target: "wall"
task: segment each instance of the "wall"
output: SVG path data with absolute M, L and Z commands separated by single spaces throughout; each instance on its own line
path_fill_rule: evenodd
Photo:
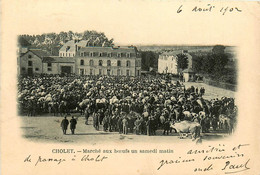
M 110 69 L 110 75 L 117 75 L 117 71 L 120 70 L 120 75 L 127 75 L 127 70 L 129 70 L 130 74 L 130 76 L 134 76 L 138 75 L 136 73 L 141 70 L 141 65 L 138 65 L 137 66 L 136 61 L 139 61 L 139 64 L 141 63 L 141 58 L 124 58 L 104 57 L 82 57 L 78 56 L 76 59 L 76 74 L 80 75 L 80 69 L 84 69 L 84 74 L 86 75 L 90 75 L 90 69 L 92 69 L 92 75 L 99 75 L 99 71 L 101 68 L 101 75 L 107 75 L 107 70 Z M 121 62 L 121 66 L 117 66 L 117 61 L 120 60 Z M 90 60 L 93 60 L 94 63 L 93 66 L 90 66 Z M 102 60 L 103 63 L 102 66 L 99 66 L 99 60 Z M 111 62 L 111 66 L 108 66 L 107 63 L 108 60 L 112 61 Z M 128 60 L 129 62 L 130 60 L 130 65 L 128 68 L 126 65 Z M 84 65 L 80 65 L 81 60 L 84 60 Z
M 161 55 L 159 56 L 158 65 L 158 72 L 160 73 L 169 73 L 176 74 L 178 73 L 177 64 L 176 58 L 173 56 Z M 167 72 L 166 71 L 167 68 Z
M 73 63 L 52 63 L 52 67 L 51 65 L 52 70 L 50 71 L 48 71 L 48 63 L 43 63 L 43 73 L 50 74 L 61 74 L 61 66 L 70 66 L 72 67 L 71 71 L 73 72 L 71 73 L 75 73 L 75 64 Z
M 27 74 L 28 72 L 28 68 L 32 68 L 33 70 L 33 74 L 38 74 L 42 73 L 42 62 L 41 58 L 34 54 L 34 53 L 30 51 L 26 53 L 25 53 L 22 57 L 18 58 L 18 63 L 19 69 L 18 73 L 23 74 Z M 28 66 L 28 61 L 32 61 L 32 66 Z M 31 58 L 28 58 L 29 55 L 31 55 Z M 38 71 L 35 69 L 38 68 Z M 25 70 L 22 69 L 24 68 Z
M 212 80 L 204 78 L 203 77 L 203 82 L 206 84 L 214 86 L 225 89 L 235 91 L 237 90 L 237 86 L 232 84 L 221 82 L 219 82 Z

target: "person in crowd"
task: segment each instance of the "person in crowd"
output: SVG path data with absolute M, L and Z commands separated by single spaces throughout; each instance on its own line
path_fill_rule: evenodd
M 193 86 L 189 87 L 185 87 L 182 82 L 174 82 L 169 75 L 151 76 L 149 78 L 144 76 L 137 77 L 97 76 L 86 76 L 70 75 L 66 76 L 56 75 L 37 75 L 33 76 L 21 76 L 18 80 L 18 105 L 20 114 L 30 116 L 47 114 L 49 112 L 62 116 L 77 112 L 80 113 L 83 109 L 87 125 L 89 116 L 93 116 L 93 125 L 95 129 L 99 130 L 99 125 L 103 124 L 103 129 L 116 132 L 123 133 L 123 116 L 130 114 L 128 120 L 129 132 L 134 132 L 137 134 L 143 134 L 154 135 L 157 129 L 164 129 L 165 125 L 161 123 L 164 119 L 172 121 L 176 120 L 180 121 L 185 120 L 184 111 L 198 115 L 201 111 L 205 112 L 208 120 L 202 121 L 206 128 L 210 127 L 209 124 L 218 123 L 218 115 L 223 114 L 229 116 L 233 116 L 236 106 L 233 98 L 224 97 L 220 99 L 215 99 L 207 100 L 203 98 L 205 91 L 204 87 L 200 88 Z M 212 116 L 215 115 L 213 123 Z M 201 121 L 198 116 L 196 120 Z M 133 112 L 136 116 L 132 116 Z M 216 125 L 213 129 L 217 129 Z M 191 118 L 192 122 L 195 119 Z M 167 135 L 167 130 L 164 131 Z
M 123 134 L 128 134 L 128 121 L 126 117 L 123 117 L 122 121 L 123 129 Z
M 75 134 L 76 125 L 77 123 L 76 119 L 72 116 L 72 119 L 70 121 L 70 125 L 71 133 L 74 134 Z
M 67 128 L 69 124 L 69 122 L 65 116 L 61 123 L 61 127 L 64 135 L 66 135 Z

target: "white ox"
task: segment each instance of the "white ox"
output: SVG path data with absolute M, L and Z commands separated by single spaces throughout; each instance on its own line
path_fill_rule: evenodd
M 184 121 L 173 123 L 172 123 L 170 127 L 174 129 L 180 134 L 180 138 L 183 138 L 185 134 L 186 136 L 187 138 L 189 134 L 191 135 L 193 139 L 199 138 L 200 136 L 201 125 L 197 122 L 188 121 L 184 120 Z

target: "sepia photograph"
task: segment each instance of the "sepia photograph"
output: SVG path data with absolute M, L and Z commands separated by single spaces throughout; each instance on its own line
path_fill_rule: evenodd
M 126 174 L 147 175 L 151 174 L 210 175 L 243 174 L 256 175 L 260 173 L 258 159 L 260 155 L 258 130 L 259 126 L 258 112 L 260 95 L 259 80 L 260 37 L 259 32 L 260 23 L 259 2 L 237 1 L 212 1 L 136 0 L 73 0 L 26 0 L 15 0 L 11 2 L 5 0 L 1 2 L 1 34 L 0 51 L 1 55 L 0 94 L 1 101 L 0 110 L 0 156 L 0 174 L 7 175 L 27 174 L 32 175 L 73 174 L 77 175 L 88 174 Z
M 156 142 L 163 141 L 175 142 L 183 139 L 190 138 L 197 142 L 202 142 L 202 140 L 217 139 L 227 137 L 234 132 L 237 119 L 237 108 L 235 100 L 235 95 L 237 83 L 237 65 L 236 51 L 234 46 L 215 45 L 211 46 L 191 46 L 135 45 L 120 46 L 115 44 L 116 39 L 107 38 L 103 32 L 99 32 L 86 30 L 82 33 L 66 32 L 31 35 L 26 34 L 18 36 L 19 55 L 18 60 L 18 110 L 23 122 L 21 126 L 24 132 L 23 137 L 33 141 L 74 142 L 86 141 L 94 143 L 121 140 L 132 142 L 144 140 Z M 170 140 L 168 136 L 173 136 Z

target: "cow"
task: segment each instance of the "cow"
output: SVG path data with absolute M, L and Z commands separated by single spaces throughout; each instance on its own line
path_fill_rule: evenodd
M 173 123 L 171 123 L 170 127 L 180 134 L 180 138 L 182 139 L 184 135 L 188 136 L 188 133 L 191 134 L 192 138 L 195 139 L 200 137 L 200 135 L 201 125 L 197 122 L 188 121 L 184 120 L 184 121 Z

